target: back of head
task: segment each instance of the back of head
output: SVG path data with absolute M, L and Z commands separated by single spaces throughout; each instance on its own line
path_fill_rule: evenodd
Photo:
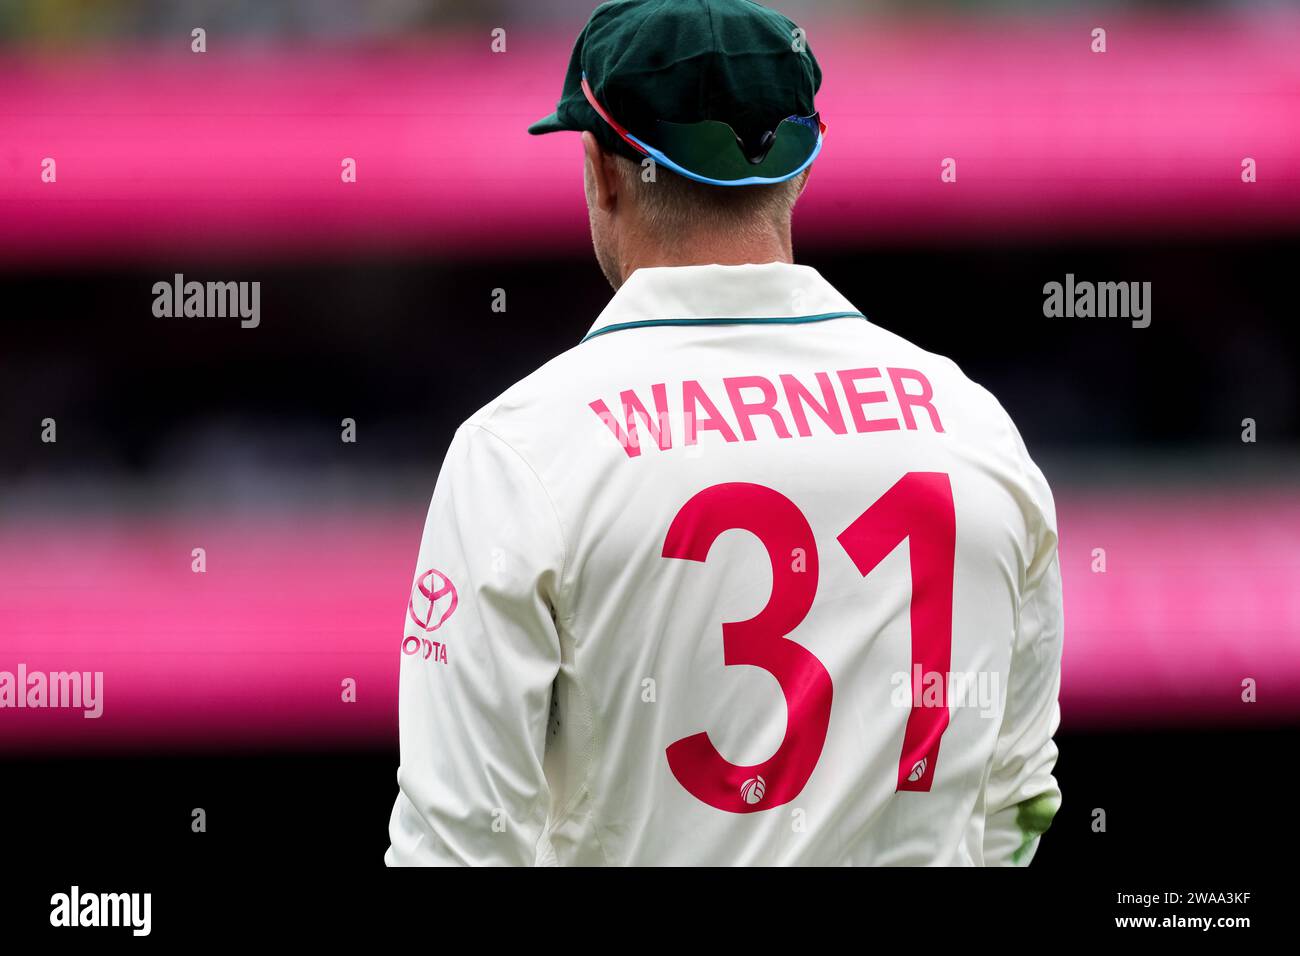
M 738 188 L 703 183 L 616 154 L 613 159 L 623 193 L 636 205 L 639 217 L 653 234 L 665 240 L 704 233 L 735 233 L 772 227 L 788 229 L 795 203 L 806 181 L 807 171 L 780 183 L 754 185 Z
M 597 8 L 575 43 L 557 111 L 529 127 L 532 134 L 574 129 L 594 136 L 624 204 L 622 212 L 635 221 L 643 239 L 662 244 L 690 236 L 744 237 L 760 233 L 788 234 L 790 214 L 810 166 L 821 148 L 824 129 L 813 102 L 822 74 L 801 29 L 782 14 L 746 0 L 614 0 Z M 593 208 L 593 231 L 598 240 L 612 228 L 597 221 L 602 212 Z M 589 149 L 588 197 L 594 197 Z

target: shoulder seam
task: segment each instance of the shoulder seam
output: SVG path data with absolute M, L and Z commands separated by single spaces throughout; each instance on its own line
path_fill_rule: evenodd
M 569 546 L 559 511 L 545 483 L 534 467 L 523 455 L 501 436 L 484 424 L 467 420 L 463 427 L 476 429 L 490 436 L 518 459 L 533 477 L 550 506 L 557 529 L 561 548 L 561 559 L 559 575 L 557 582 L 559 596 L 565 592 L 565 583 L 569 560 Z M 560 617 L 566 616 L 561 612 Z

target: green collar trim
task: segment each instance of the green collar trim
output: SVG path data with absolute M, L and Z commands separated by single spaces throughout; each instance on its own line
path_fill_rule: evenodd
M 862 313 L 854 311 L 844 311 L 791 317 L 711 318 L 672 318 L 639 320 L 613 324 L 590 332 L 580 341 L 585 342 L 595 337 L 612 332 L 635 328 L 662 326 L 713 325 L 723 326 L 732 325 L 801 324 L 818 322 L 841 318 L 867 318 Z

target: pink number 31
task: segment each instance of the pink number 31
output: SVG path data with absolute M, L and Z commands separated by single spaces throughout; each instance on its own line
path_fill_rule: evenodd
M 672 520 L 663 548 L 662 557 L 704 562 L 714 541 L 726 530 L 749 530 L 766 547 L 774 580 L 767 605 L 751 620 L 722 623 L 724 664 L 760 666 L 774 676 L 782 690 L 787 707 L 787 727 L 783 741 L 772 756 L 758 765 L 738 766 L 721 757 L 705 731 L 677 740 L 666 749 L 670 769 L 683 787 L 701 801 L 724 811 L 746 813 L 781 806 L 799 795 L 818 762 L 826 738 L 833 696 L 832 678 L 818 657 L 786 636 L 800 624 L 812 606 L 818 584 L 818 554 L 812 530 L 800 509 L 780 492 L 758 484 L 734 482 L 710 486 L 692 497 Z M 950 668 L 955 537 L 955 512 L 949 478 L 944 473 L 908 472 L 839 535 L 838 541 L 864 577 L 904 540 L 910 538 L 912 666 L 946 676 Z M 907 722 L 898 767 L 897 790 L 929 791 L 934 777 L 940 741 L 949 719 L 945 682 L 943 706 L 921 706 L 914 700 Z M 804 568 L 795 571 L 791 558 L 799 548 L 805 556 Z

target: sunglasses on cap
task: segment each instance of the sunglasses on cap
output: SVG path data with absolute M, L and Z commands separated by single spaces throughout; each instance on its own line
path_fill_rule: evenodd
M 730 125 L 722 121 L 710 120 L 686 124 L 657 120 L 654 138 L 658 146 L 651 146 L 615 121 L 595 98 L 584 71 L 580 87 L 592 108 L 630 146 L 669 169 L 692 180 L 712 185 L 737 186 L 779 183 L 793 178 L 809 166 L 821 150 L 826 126 L 817 113 L 804 117 L 793 115 L 782 120 L 775 129 L 764 134 L 758 155 L 748 156 L 741 140 Z

